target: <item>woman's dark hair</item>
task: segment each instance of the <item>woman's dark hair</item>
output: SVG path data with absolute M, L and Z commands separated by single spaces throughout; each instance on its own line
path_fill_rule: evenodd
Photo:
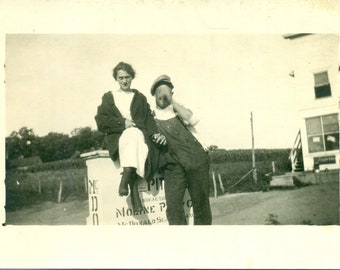
M 123 70 L 130 74 L 134 80 L 136 72 L 135 71 L 130 64 L 124 62 L 120 62 L 113 70 L 113 77 L 114 77 L 116 81 L 117 79 L 117 74 L 119 70 Z

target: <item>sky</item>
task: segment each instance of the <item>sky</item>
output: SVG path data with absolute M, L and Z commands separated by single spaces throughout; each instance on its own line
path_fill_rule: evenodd
M 208 145 L 216 145 L 220 148 L 233 149 L 251 148 L 251 135 L 250 114 L 253 113 L 255 148 L 291 148 L 298 130 L 298 108 L 296 103 L 294 83 L 289 73 L 293 68 L 292 58 L 288 56 L 290 52 L 289 42 L 280 35 L 248 34 L 229 34 L 135 35 L 95 34 L 91 35 L 73 34 L 64 35 L 56 34 L 43 35 L 15 34 L 6 36 L 5 68 L 6 92 L 6 136 L 24 126 L 32 128 L 36 136 L 44 136 L 51 132 L 70 134 L 73 129 L 89 126 L 93 129 L 97 129 L 94 117 L 102 96 L 107 91 L 118 88 L 118 84 L 112 76 L 112 69 L 119 61 L 131 63 L 137 74 L 131 85 L 146 96 L 152 108 L 155 103 L 150 93 L 150 87 L 155 78 L 162 74 L 169 74 L 174 84 L 174 98 L 188 107 L 201 119 L 198 128 L 203 142 Z

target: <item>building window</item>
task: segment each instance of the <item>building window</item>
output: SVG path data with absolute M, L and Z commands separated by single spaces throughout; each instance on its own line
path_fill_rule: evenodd
M 317 116 L 319 117 L 306 118 L 306 128 L 307 132 L 308 144 L 309 153 L 337 150 L 339 149 L 339 129 L 338 114 L 328 114 L 330 115 Z
M 318 98 L 326 97 L 331 96 L 331 89 L 330 85 L 327 71 L 323 71 L 325 72 L 315 73 L 314 76 L 314 83 L 315 97 Z

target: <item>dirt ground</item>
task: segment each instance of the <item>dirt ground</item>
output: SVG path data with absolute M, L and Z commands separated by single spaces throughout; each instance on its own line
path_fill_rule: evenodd
M 339 183 L 328 183 L 298 188 L 290 190 L 272 190 L 268 192 L 259 192 L 243 194 L 227 195 L 220 198 L 211 198 L 211 205 L 213 213 L 213 224 L 218 225 L 250 225 L 273 224 L 278 223 L 284 225 L 339 225 Z
M 213 217 L 213 225 L 259 225 L 270 224 L 293 225 L 339 225 L 339 183 L 325 183 L 321 184 L 298 188 L 281 190 L 271 190 L 267 192 L 260 192 L 237 194 L 226 194 L 217 198 L 211 198 L 211 205 Z M 88 214 L 88 200 L 81 201 L 71 197 L 62 203 L 46 202 L 30 207 L 6 213 L 6 225 L 85 225 Z

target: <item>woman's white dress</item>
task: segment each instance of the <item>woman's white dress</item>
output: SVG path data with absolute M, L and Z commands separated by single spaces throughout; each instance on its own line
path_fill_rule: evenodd
M 134 127 L 130 127 L 124 130 L 119 140 L 119 155 L 120 163 L 121 167 L 132 167 L 136 168 L 136 172 L 140 177 L 144 178 L 145 168 L 145 163 L 148 153 L 148 148 L 145 142 L 144 136 L 141 130 Z M 130 109 L 131 104 L 134 94 L 133 92 L 126 92 L 120 89 L 118 90 L 112 91 L 114 98 L 115 104 L 124 118 L 132 120 Z

